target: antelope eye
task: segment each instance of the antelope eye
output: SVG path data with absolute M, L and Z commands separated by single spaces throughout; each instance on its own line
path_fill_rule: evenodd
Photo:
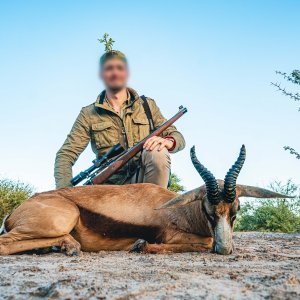
M 236 219 L 236 215 L 235 215 L 231 217 L 231 221 L 234 221 Z

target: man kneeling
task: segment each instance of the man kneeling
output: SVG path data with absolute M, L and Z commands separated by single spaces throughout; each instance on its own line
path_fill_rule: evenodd
M 129 76 L 128 63 L 124 54 L 119 51 L 108 49 L 100 58 L 99 76 L 103 81 L 106 88 L 97 98 L 95 103 L 87 106 L 82 109 L 63 145 L 57 153 L 55 163 L 55 173 L 56 187 L 61 188 L 71 186 L 70 180 L 72 176 L 72 167 L 91 140 L 91 147 L 97 158 L 107 153 L 115 144 L 120 143 L 124 149 L 128 149 L 147 136 L 153 130 L 161 125 L 166 121 L 153 99 L 138 95 L 136 91 L 126 86 Z M 170 126 L 161 137 L 152 137 L 146 141 L 143 152 L 137 155 L 104 183 L 109 184 L 144 183 L 153 183 L 166 188 L 169 180 L 171 163 L 169 153 L 174 153 L 183 149 L 185 145 L 184 138 L 175 126 Z

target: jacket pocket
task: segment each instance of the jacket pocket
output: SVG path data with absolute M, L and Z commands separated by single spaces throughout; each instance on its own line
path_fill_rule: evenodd
M 92 136 L 95 142 L 97 149 L 106 148 L 106 147 L 110 147 L 118 143 L 118 133 L 117 129 L 112 122 L 102 122 L 100 123 L 92 124 Z
M 140 118 L 133 118 L 133 130 L 132 128 L 133 133 L 134 143 L 136 143 L 140 141 L 150 134 L 150 127 L 148 119 Z

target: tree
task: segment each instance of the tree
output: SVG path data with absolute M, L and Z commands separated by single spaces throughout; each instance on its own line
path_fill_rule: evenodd
M 180 184 L 181 180 L 176 174 L 172 173 L 171 176 L 170 182 L 171 180 L 171 182 L 169 187 L 167 188 L 171 191 L 178 193 L 183 192 L 185 190 L 184 186 L 183 186 Z
M 280 75 L 286 80 L 290 83 L 297 85 L 300 85 L 300 72 L 299 70 L 295 70 L 291 72 L 293 73 L 288 74 L 283 72 L 277 71 L 275 73 Z M 283 95 L 287 96 L 293 100 L 296 101 L 300 101 L 300 93 L 298 92 L 292 92 L 288 91 L 284 86 L 283 88 L 279 82 L 275 83 L 271 82 L 271 84 L 277 88 Z M 297 159 L 300 159 L 300 154 L 293 148 L 289 146 L 284 146 L 284 150 L 289 151 L 291 155 L 295 155 Z M 299 110 L 300 112 L 300 107 Z

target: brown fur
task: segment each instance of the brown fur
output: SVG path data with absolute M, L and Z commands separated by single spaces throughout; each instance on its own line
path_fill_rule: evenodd
M 197 251 L 213 247 L 216 252 L 223 254 L 230 254 L 233 248 L 232 239 L 233 222 L 239 206 L 239 195 L 243 196 L 266 197 L 273 198 L 286 196 L 259 188 L 248 186 L 237 186 L 237 196 L 233 203 L 229 203 L 226 199 L 220 199 L 219 204 L 213 205 L 207 199 L 205 186 L 196 189 L 179 196 L 172 192 L 153 184 L 131 184 L 133 185 L 115 186 L 103 185 L 68 188 L 37 194 L 14 210 L 5 222 L 5 227 L 8 232 L 0 237 L 0 255 L 10 254 L 38 248 L 57 246 L 61 247 L 68 255 L 77 254 L 80 250 L 87 251 L 114 250 L 129 250 L 136 245 L 136 241 L 142 239 L 148 242 L 142 251 L 150 253 Z M 223 181 L 218 180 L 221 196 L 223 188 Z M 157 210 L 162 205 L 165 209 Z M 138 243 L 137 248 L 141 247 Z
M 176 194 L 153 184 L 134 184 L 121 186 L 88 186 L 64 189 L 37 194 L 17 208 L 6 221 L 5 226 L 8 232 L 0 237 L 0 254 L 11 254 L 30 249 L 66 245 L 69 253 L 77 252 L 79 244 L 83 251 L 118 250 L 129 250 L 137 239 L 144 239 L 151 243 L 180 244 L 181 251 L 188 251 L 211 248 L 212 242 L 206 222 L 197 222 L 197 219 L 203 220 L 198 203 L 170 210 L 155 210 L 160 206 L 176 196 Z M 73 237 L 75 242 L 67 242 Z M 194 243 L 200 245 L 194 247 Z

